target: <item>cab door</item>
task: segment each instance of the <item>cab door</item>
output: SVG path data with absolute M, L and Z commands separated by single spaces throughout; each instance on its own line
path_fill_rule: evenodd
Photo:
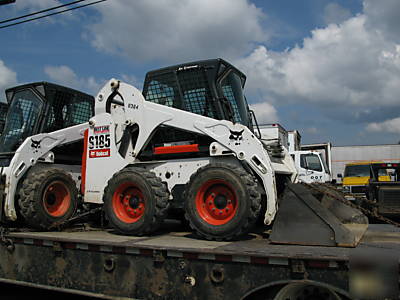
M 325 182 L 326 174 L 322 163 L 320 155 L 313 153 L 300 153 L 298 161 L 299 161 L 299 180 L 307 183 L 318 182 Z

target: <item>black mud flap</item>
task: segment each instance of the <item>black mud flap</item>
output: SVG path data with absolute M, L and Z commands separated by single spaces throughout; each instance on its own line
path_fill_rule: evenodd
M 331 246 L 354 247 L 358 244 L 368 227 L 368 219 L 360 211 L 342 203 L 338 200 L 324 196 L 318 200 L 303 184 L 288 184 L 279 203 L 279 208 L 273 224 L 272 231 L 270 237 L 271 243 L 285 244 Z

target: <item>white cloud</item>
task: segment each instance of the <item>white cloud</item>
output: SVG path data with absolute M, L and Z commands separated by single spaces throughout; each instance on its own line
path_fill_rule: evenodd
M 8 10 L 13 12 L 13 15 L 18 16 L 60 6 L 67 3 L 56 0 L 21 0 L 23 1 L 17 0 L 16 2 L 5 7 Z M 72 12 L 65 12 L 61 14 L 56 17 L 50 17 L 29 23 L 35 25 L 39 24 L 56 23 L 63 23 L 66 19 L 70 21 L 73 20 L 78 20 L 79 16 L 84 16 L 80 10 L 76 10 Z M 75 4 L 77 5 L 68 6 L 60 8 L 32 16 L 32 17 L 36 17 L 45 15 L 45 14 L 58 12 L 79 5 L 79 3 Z M 9 15 L 4 17 L 4 19 L 11 17 Z M 3 11 L 0 12 L 3 13 Z
M 95 78 L 91 76 L 86 78 L 79 78 L 76 74 L 70 67 L 63 65 L 59 66 L 45 66 L 44 71 L 49 78 L 53 81 L 62 85 L 76 89 L 85 92 L 95 95 L 106 81 L 99 81 L 95 79 Z
M 100 21 L 90 26 L 87 36 L 95 47 L 101 51 L 123 55 L 135 61 L 142 61 L 156 60 L 174 62 L 221 56 L 225 58 L 236 57 L 250 51 L 256 42 L 266 41 L 266 35 L 259 22 L 264 16 L 261 10 L 246 0 L 205 0 L 201 1 L 195 0 L 160 0 L 156 1 L 138 0 L 133 1 L 123 0 L 114 0 L 102 5 L 96 6 L 101 15 Z
M 60 1 L 54 0 L 39 0 L 41 1 L 33 0 L 25 0 L 21 1 L 17 1 L 12 5 L 15 9 L 19 10 L 28 9 L 32 11 L 42 10 L 45 9 L 58 6 L 62 4 Z
M 63 65 L 59 66 L 46 66 L 44 69 L 45 74 L 49 77 L 49 79 L 59 84 L 72 88 L 95 95 L 99 92 L 100 88 L 105 84 L 107 80 L 103 79 L 97 79 L 93 76 L 85 77 L 79 77 L 70 67 Z M 123 74 L 115 77 L 125 82 L 135 86 L 136 88 L 141 89 L 143 84 L 136 77 L 132 75 Z
M 277 111 L 276 110 L 272 105 L 267 102 L 260 102 L 262 103 L 250 104 L 250 107 L 254 112 L 256 116 L 258 124 L 265 124 L 274 123 L 278 121 Z
M 16 72 L 15 72 L 6 66 L 2 60 L 0 60 L 0 101 L 5 101 L 5 95 L 4 93 L 5 89 L 15 86 L 17 83 L 17 76 Z
M 337 23 L 337 24 L 342 22 L 350 18 L 352 16 L 351 15 L 350 11 L 344 8 L 338 4 L 333 2 L 331 2 L 326 5 L 324 9 L 324 13 L 323 17 L 325 24 Z
M 138 78 L 136 76 L 132 75 L 122 74 L 121 76 L 121 80 L 124 81 L 124 82 L 134 86 L 135 87 L 140 90 L 142 90 L 143 86 L 143 81 L 138 80 Z
M 393 41 L 399 44 L 400 40 L 400 32 L 398 29 L 400 26 L 400 0 L 386 0 L 382 1 L 370 0 L 364 0 L 364 12 L 367 17 L 367 21 L 366 26 L 371 31 L 376 31 L 385 36 L 385 38 Z
M 238 66 L 248 75 L 248 90 L 254 95 L 262 95 L 274 104 L 307 103 L 317 106 L 326 114 L 335 119 L 346 119 L 352 122 L 369 120 L 370 122 L 381 121 L 385 114 L 392 113 L 394 109 L 400 109 L 400 46 L 393 38 L 392 29 L 387 31 L 384 26 L 377 31 L 373 25 L 377 23 L 379 18 L 386 18 L 386 13 L 376 14 L 371 22 L 369 10 L 338 24 L 331 24 L 324 28 L 312 30 L 311 37 L 304 39 L 303 45 L 294 47 L 283 52 L 274 52 L 261 45 L 246 57 L 237 61 Z M 400 1 L 389 1 L 378 1 L 382 12 L 400 9 Z M 365 7 L 371 4 L 373 0 L 365 0 Z M 381 113 L 376 113 L 378 106 Z M 390 34 L 382 34 L 385 30 Z
M 367 125 L 367 131 L 374 132 L 381 132 L 396 133 L 400 133 L 400 117 L 392 119 L 381 122 L 374 122 Z

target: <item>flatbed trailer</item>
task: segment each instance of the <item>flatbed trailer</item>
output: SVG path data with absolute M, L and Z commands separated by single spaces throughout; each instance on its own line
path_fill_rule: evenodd
M 0 250 L 0 282 L 27 286 L 110 299 L 312 299 L 306 296 L 313 294 L 314 299 L 353 299 L 350 289 L 352 280 L 356 282 L 352 272 L 352 255 L 358 252 L 370 253 L 373 260 L 377 259 L 375 252 L 384 257 L 395 257 L 395 273 L 384 279 L 395 299 L 398 299 L 400 238 L 400 229 L 387 225 L 371 225 L 358 248 L 350 248 L 286 245 L 273 245 L 267 240 L 268 232 L 250 233 L 246 240 L 227 242 L 204 241 L 194 238 L 191 233 L 175 231 L 179 225 L 171 224 L 165 231 L 151 237 L 135 237 L 118 235 L 107 230 L 85 230 L 77 229 L 60 232 L 11 232 L 3 235 Z M 300 290 L 303 297 L 292 297 Z

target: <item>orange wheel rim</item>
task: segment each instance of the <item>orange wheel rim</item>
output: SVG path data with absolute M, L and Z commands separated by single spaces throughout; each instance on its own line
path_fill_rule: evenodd
M 63 182 L 59 181 L 55 181 L 48 186 L 45 191 L 43 201 L 45 210 L 50 216 L 55 217 L 60 217 L 66 214 L 69 209 L 71 205 L 71 195 L 68 188 Z
M 130 182 L 127 182 L 120 185 L 115 191 L 112 198 L 112 207 L 115 214 L 119 220 L 125 223 L 134 223 L 140 220 L 144 216 L 145 212 L 145 198 L 141 189 L 135 184 Z
M 223 225 L 229 222 L 236 214 L 238 206 L 238 202 L 236 194 L 232 186 L 223 180 L 209 180 L 202 185 L 197 192 L 195 201 L 196 203 L 196 209 L 202 220 L 211 225 Z

